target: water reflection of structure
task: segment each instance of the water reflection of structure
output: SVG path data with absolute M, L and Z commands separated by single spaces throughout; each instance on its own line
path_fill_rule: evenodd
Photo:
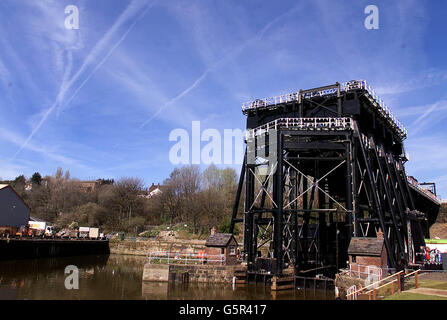
M 23 259 L 62 257 L 102 254 L 108 254 L 110 253 L 108 240 L 79 240 L 57 239 L 25 238 L 0 238 L 0 261 Z
M 64 285 L 65 276 L 64 271 L 66 266 L 71 265 L 78 267 L 80 278 L 85 278 L 93 276 L 98 271 L 105 268 L 109 255 L 93 255 L 91 256 L 86 256 L 59 258 L 10 261 L 4 261 L 0 263 L 0 299 L 47 299 L 51 291 L 51 297 L 55 299 L 62 299 L 68 295 Z M 75 290 L 71 292 L 70 298 L 80 298 Z M 48 287 L 45 289 L 41 288 L 43 283 Z
M 15 276 L 20 275 L 29 275 L 31 274 L 37 276 L 44 275 L 64 268 L 68 265 L 76 265 L 79 269 L 99 267 L 106 265 L 109 257 L 109 255 L 91 255 L 87 256 L 80 256 L 60 258 L 39 259 L 20 261 L 5 261 L 0 264 L 0 273 L 3 279 L 6 277 L 13 275 Z

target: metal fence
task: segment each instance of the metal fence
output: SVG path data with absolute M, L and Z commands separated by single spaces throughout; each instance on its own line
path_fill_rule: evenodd
M 430 198 L 436 202 L 436 203 L 441 204 L 441 199 L 434 194 L 430 191 L 422 187 L 417 180 L 416 180 L 412 177 L 408 176 L 407 179 L 410 185 L 411 186 L 415 188 Z
M 367 93 L 368 98 L 378 111 L 400 134 L 403 138 L 407 138 L 407 130 L 401 122 L 397 118 L 390 109 L 378 95 L 372 87 L 364 80 L 355 80 L 346 82 L 340 84 L 339 88 L 333 86 L 330 88 L 327 87 L 317 88 L 311 91 L 306 90 L 304 93 L 299 92 L 295 92 L 274 97 L 265 98 L 243 103 L 242 106 L 243 113 L 251 109 L 263 108 L 296 101 L 300 103 L 302 98 L 307 99 L 318 96 L 329 96 L 338 94 L 338 90 L 343 91 L 349 91 L 359 89 L 364 89 Z
M 164 252 L 152 252 L 148 254 L 148 264 L 182 264 L 186 265 L 197 264 L 205 265 L 203 264 L 215 264 L 224 265 L 226 260 L 225 255 L 222 254 L 218 255 L 211 255 L 203 253 L 186 253 Z
M 372 299 L 376 300 L 377 296 L 377 291 L 381 288 L 385 287 L 389 285 L 393 285 L 392 291 L 394 291 L 394 284 L 397 283 L 399 292 L 401 289 L 401 284 L 402 276 L 404 275 L 404 271 L 400 271 L 393 274 L 373 282 L 368 285 L 364 287 L 360 287 L 359 289 L 355 286 L 350 287 L 347 291 L 347 295 L 346 296 L 347 300 L 357 300 L 359 295 L 368 295 L 370 301 Z
M 390 268 L 380 268 L 376 266 L 370 265 L 365 265 L 356 264 L 352 265 L 349 265 L 349 269 L 345 270 L 344 274 L 348 275 L 356 278 L 369 280 L 371 282 L 375 282 L 380 280 L 396 272 L 396 269 Z
M 323 117 L 325 118 L 280 118 L 267 123 L 254 129 L 247 130 L 246 135 L 246 139 L 253 138 L 256 136 L 262 135 L 267 133 L 271 130 L 276 130 L 280 128 L 285 128 L 299 130 L 305 130 L 309 131 L 320 130 L 352 130 L 354 127 L 354 123 L 353 119 L 347 117 L 339 118 Z

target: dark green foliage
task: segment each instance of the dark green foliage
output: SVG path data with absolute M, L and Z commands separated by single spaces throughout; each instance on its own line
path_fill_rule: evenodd
M 33 174 L 30 180 L 31 183 L 37 185 L 41 185 L 42 179 L 41 175 L 39 175 L 41 174 L 37 172 Z
M 228 216 L 224 218 L 220 224 L 217 229 L 218 232 L 223 233 L 230 233 L 231 220 L 231 216 Z M 239 234 L 239 230 L 236 228 L 235 228 L 233 233 L 234 235 L 238 235 Z

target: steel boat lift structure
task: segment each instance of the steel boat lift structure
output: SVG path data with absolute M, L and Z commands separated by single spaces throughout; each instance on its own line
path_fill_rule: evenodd
M 242 112 L 247 116 L 246 151 L 233 211 L 231 226 L 233 232 L 236 223 L 243 223 L 244 243 L 243 253 L 247 261 L 248 270 L 254 272 L 262 271 L 281 275 L 284 269 L 292 266 L 298 272 L 315 268 L 340 268 L 346 266 L 348 245 L 352 237 L 376 237 L 379 230 L 383 231 L 389 267 L 399 269 L 419 262 L 416 253 L 425 243 L 424 238 L 429 238 L 429 228 L 436 221 L 441 202 L 433 191 L 429 191 L 412 178 L 407 177 L 404 165 L 408 160 L 403 143 L 407 135 L 407 131 L 369 85 L 363 80 L 354 80 L 242 104 Z M 242 215 L 238 214 L 242 197 L 244 202 Z

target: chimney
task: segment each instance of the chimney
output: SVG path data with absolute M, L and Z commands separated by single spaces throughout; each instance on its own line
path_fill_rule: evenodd
M 380 228 L 379 229 L 376 233 L 377 234 L 377 238 L 382 239 L 384 238 L 384 234 Z
M 216 234 L 216 228 L 213 226 L 210 233 L 211 235 L 212 236 Z

